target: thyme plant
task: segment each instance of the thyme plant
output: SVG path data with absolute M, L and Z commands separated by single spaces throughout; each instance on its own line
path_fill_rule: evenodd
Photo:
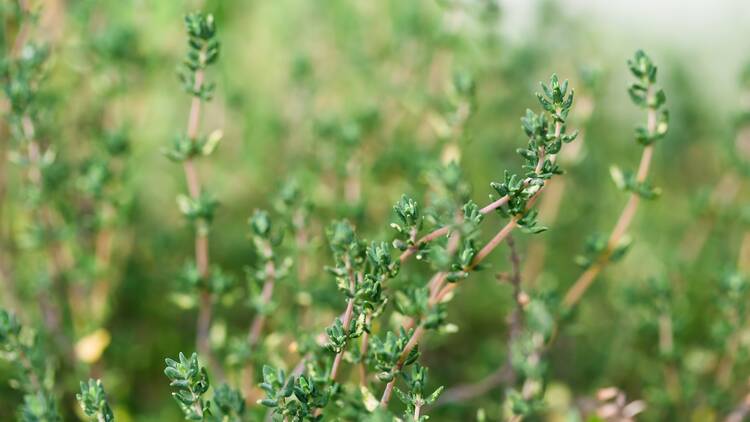
M 130 2 L 13 0 L 0 4 L 1 99 L 0 162 L 0 282 L 0 378 L 0 419 L 28 421 L 92 420 L 299 421 L 340 420 L 407 421 L 444 420 L 742 420 L 750 414 L 747 370 L 750 233 L 747 208 L 748 114 L 742 112 L 726 132 L 722 107 L 712 107 L 679 54 L 659 65 L 640 49 L 627 63 L 633 81 L 626 93 L 645 117 L 633 136 L 642 153 L 633 172 L 612 165 L 608 173 L 627 198 L 610 234 L 590 236 L 580 257 L 571 252 L 593 226 L 607 220 L 611 187 L 603 182 L 608 158 L 626 150 L 619 98 L 608 91 L 618 76 L 603 59 L 603 47 L 583 36 L 590 24 L 553 2 L 541 2 L 523 40 L 506 36 L 497 2 L 391 2 L 363 5 L 329 2 L 312 7 L 208 2 L 206 11 L 188 13 L 176 41 L 182 5 L 170 2 L 136 10 Z M 162 151 L 183 168 L 185 192 L 176 196 L 177 208 L 189 225 L 189 243 L 166 223 L 175 217 L 163 199 L 172 195 L 154 145 L 187 116 L 186 126 Z M 187 40 L 187 50 L 176 74 L 190 104 L 174 97 L 164 81 Z M 531 96 L 530 83 L 552 64 L 574 76 L 570 83 L 554 74 Z M 233 141 L 216 154 L 224 130 Z M 197 311 L 197 321 L 173 307 Z M 202 130 L 203 121 L 223 130 Z M 645 208 L 640 201 L 662 199 Z M 605 276 L 613 282 L 591 286 Z
M 88 379 L 88 382 L 81 382 L 81 393 L 76 395 L 76 397 L 80 403 L 84 413 L 91 418 L 92 421 L 103 422 L 114 422 L 114 415 L 107 399 L 101 380 Z
M 517 226 L 529 233 L 539 233 L 546 229 L 536 221 L 536 212 L 532 207 L 548 179 L 562 172 L 555 162 L 563 144 L 574 141 L 576 134 L 566 134 L 566 120 L 573 103 L 573 92 L 568 92 L 568 83 L 553 75 L 549 84 L 542 84 L 543 94 L 536 95 L 544 111 L 540 115 L 528 110 L 522 121 L 522 127 L 528 139 L 527 147 L 519 149 L 518 153 L 525 161 L 521 175 L 506 171 L 502 182 L 490 184 L 500 197 L 491 197 L 492 202 L 483 209 L 470 200 L 459 209 L 449 212 L 450 223 L 442 223 L 438 216 L 431 216 L 435 226 L 429 234 L 420 238 L 424 217 L 418 203 L 404 195 L 393 208 L 398 220 L 390 226 L 398 233 L 392 244 L 373 242 L 369 245 L 357 239 L 353 227 L 348 222 L 336 222 L 327 232 L 336 264 L 330 271 L 348 300 L 342 318 L 336 318 L 332 326 L 326 329 L 326 349 L 334 354 L 329 370 L 323 370 L 323 378 L 319 368 L 309 368 L 311 380 L 304 375 L 284 379 L 281 373 L 269 367 L 266 385 L 290 385 L 286 390 L 266 388 L 270 397 L 263 403 L 274 409 L 274 414 L 281 418 L 292 416 L 300 420 L 316 419 L 322 415 L 327 405 L 346 392 L 336 383 L 342 360 L 352 341 L 360 337 L 364 339 L 359 349 L 354 351 L 353 363 L 360 363 L 360 390 L 353 393 L 363 395 L 365 409 L 370 412 L 387 409 L 398 377 L 405 376 L 412 389 L 398 394 L 407 401 L 415 418 L 419 421 L 423 394 L 421 385 L 403 371 L 418 361 L 419 345 L 426 331 L 445 328 L 447 315 L 445 304 L 460 281 L 466 278 Z M 372 333 L 372 322 L 388 304 L 388 295 L 382 291 L 388 280 L 398 276 L 400 267 L 413 255 L 420 256 L 436 272 L 429 282 L 396 286 L 393 296 L 397 314 L 402 315 L 404 322 L 396 332 Z M 495 212 L 509 220 L 484 247 L 478 248 L 479 227 L 486 215 Z M 375 373 L 378 381 L 385 383 L 379 405 L 373 407 L 367 377 L 368 368 Z M 311 357 L 312 361 L 319 360 L 325 368 L 329 366 L 325 357 Z M 423 377 L 422 369 L 417 366 L 415 378 Z M 339 405 L 345 414 L 352 413 L 353 409 Z M 394 247 L 402 252 L 396 260 L 393 256 Z M 292 394 L 300 406 L 288 402 Z M 429 397 L 429 401 L 434 401 L 439 393 Z
M 646 125 L 636 127 L 636 141 L 644 148 L 637 172 L 625 172 L 616 167 L 611 167 L 611 175 L 618 188 L 631 194 L 608 239 L 597 237 L 587 243 L 587 255 L 579 258 L 579 263 L 586 269 L 566 294 L 563 303 L 569 307 L 574 306 L 591 284 L 606 263 L 620 259 L 628 248 L 629 239 L 624 237 L 633 219 L 641 199 L 651 200 L 659 196 L 660 190 L 648 183 L 647 179 L 652 160 L 655 142 L 664 138 L 668 130 L 669 113 L 663 109 L 666 99 L 664 91 L 656 87 L 657 68 L 645 53 L 639 49 L 628 63 L 629 70 L 637 80 L 629 87 L 628 92 L 634 104 L 647 111 Z
M 219 56 L 219 43 L 213 16 L 209 14 L 195 13 L 185 16 L 185 22 L 189 49 L 179 74 L 184 90 L 192 97 L 186 132 L 174 138 L 173 144 L 164 152 L 168 158 L 183 165 L 189 195 L 179 195 L 177 200 L 180 211 L 195 228 L 195 259 L 188 266 L 188 271 L 195 270 L 196 276 L 194 280 L 199 299 L 196 333 L 196 347 L 208 360 L 211 356 L 209 337 L 213 309 L 214 293 L 211 289 L 212 280 L 209 258 L 209 232 L 218 202 L 202 186 L 195 163 L 196 158 L 212 154 L 221 138 L 220 132 L 214 132 L 208 137 L 202 136 L 199 132 L 202 102 L 211 100 L 215 86 L 205 80 L 207 67 L 215 63 Z
M 18 419 L 24 421 L 61 421 L 57 401 L 58 399 L 54 391 L 54 372 L 37 333 L 21 325 L 14 315 L 4 310 L 0 310 L 0 347 L 2 347 L 3 357 L 11 362 L 15 368 L 15 387 L 23 392 L 23 403 L 18 411 Z

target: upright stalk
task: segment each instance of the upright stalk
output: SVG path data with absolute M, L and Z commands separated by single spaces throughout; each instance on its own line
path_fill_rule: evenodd
M 182 162 L 189 196 L 185 198 L 177 198 L 182 211 L 193 224 L 195 230 L 194 251 L 195 268 L 199 277 L 198 290 L 198 314 L 196 326 L 196 347 L 200 355 L 207 359 L 215 371 L 220 371 L 219 365 L 213 360 L 209 340 L 213 309 L 213 296 L 210 285 L 209 227 L 216 204 L 202 189 L 200 177 L 195 164 L 196 157 L 208 155 L 212 153 L 219 139 L 218 137 L 203 138 L 199 132 L 200 127 L 202 102 L 210 99 L 213 91 L 213 86 L 205 82 L 205 68 L 217 60 L 219 52 L 219 48 L 213 16 L 200 13 L 194 13 L 186 16 L 185 22 L 190 48 L 180 75 L 185 91 L 192 96 L 185 135 L 178 137 L 171 149 L 167 151 L 167 156 L 175 161 Z
M 623 237 L 631 224 L 641 200 L 642 193 L 633 189 L 608 239 L 606 247 L 593 264 L 582 273 L 566 294 L 563 300 L 564 306 L 571 308 L 577 303 L 599 274 L 608 263 L 611 256 L 617 249 Z M 646 100 L 649 104 L 647 114 L 647 129 L 649 136 L 656 136 L 658 132 L 658 106 L 655 106 L 655 93 L 653 83 L 649 83 L 646 94 Z M 644 147 L 635 178 L 636 185 L 642 185 L 646 182 L 653 156 L 654 143 L 649 143 Z
M 44 165 L 49 165 L 55 154 L 51 147 L 44 148 L 37 132 L 38 121 L 35 121 L 34 104 L 44 72 L 43 66 L 47 53 L 45 49 L 29 41 L 35 18 L 27 0 L 20 0 L 18 4 L 21 15 L 20 25 L 10 52 L 10 65 L 6 73 L 11 80 L 3 83 L 19 85 L 15 88 L 19 93 L 9 95 L 10 108 L 8 113 L 13 114 L 18 135 L 19 153 L 26 156 L 26 178 L 30 189 L 37 191 L 42 200 L 32 205 L 31 214 L 32 224 L 38 225 L 40 232 L 47 233 L 59 225 L 54 210 L 43 195 L 46 188 L 43 171 Z M 63 355 L 66 362 L 71 363 L 74 359 L 70 340 L 65 332 L 63 321 L 62 298 L 56 302 L 54 292 L 60 287 L 62 274 L 70 262 L 58 240 L 45 238 L 39 248 L 44 256 L 44 266 L 52 286 L 41 286 L 36 293 L 44 327 Z M 10 296 L 14 294 L 15 288 L 10 288 L 5 294 Z M 9 273 L 5 273 L 2 277 L 5 281 Z M 30 57 L 22 58 L 22 52 Z
M 630 196 L 608 239 L 606 246 L 570 288 L 563 299 L 563 305 L 570 309 L 577 303 L 601 271 L 610 261 L 613 255 L 617 250 L 634 217 L 641 198 L 654 198 L 659 192 L 650 187 L 646 182 L 653 156 L 654 143 L 666 135 L 668 128 L 668 112 L 661 109 L 666 101 L 666 97 L 663 91 L 655 88 L 657 68 L 646 54 L 639 50 L 628 64 L 631 72 L 638 80 L 630 86 L 628 91 L 633 102 L 638 106 L 647 109 L 647 117 L 646 126 L 637 128 L 636 133 L 636 140 L 644 147 L 636 175 L 631 179 L 620 174 L 616 181 L 621 188 L 630 191 Z
M 196 348 L 200 355 L 210 359 L 211 353 L 209 341 L 209 335 L 212 317 L 212 297 L 208 288 L 204 286 L 199 293 L 199 310 L 196 328 Z M 207 223 L 202 220 L 197 220 L 195 227 L 195 259 L 197 271 L 202 279 L 206 280 L 209 275 L 209 246 L 208 235 L 209 231 Z M 184 161 L 183 165 L 189 193 L 193 200 L 198 201 L 201 193 L 200 179 L 192 157 Z M 194 95 L 192 99 L 187 126 L 187 138 L 193 141 L 197 139 L 200 121 L 202 99 Z M 204 71 L 200 70 L 196 72 L 194 91 L 200 91 L 203 85 Z
M 347 254 L 344 258 L 344 260 L 349 280 L 349 288 L 351 293 L 351 297 L 348 300 L 346 309 L 342 320 L 342 324 L 346 334 L 348 334 L 354 307 L 354 294 L 356 283 L 356 276 L 351 266 L 350 258 Z M 335 382 L 344 352 L 343 350 L 336 354 L 333 363 L 330 375 L 331 380 Z
M 513 215 L 507 223 L 497 233 L 474 257 L 470 264 L 465 268 L 467 272 L 475 269 L 482 261 L 488 257 L 495 248 L 508 238 L 514 229 L 518 227 L 519 222 L 535 201 L 544 188 L 544 183 L 539 188 L 527 201 L 524 206 L 525 212 Z M 434 279 L 435 285 L 431 287 L 431 292 L 428 302 L 431 307 L 439 303 L 456 287 L 458 283 L 447 283 L 445 278 L 438 275 Z M 426 330 L 420 322 L 418 327 L 413 332 L 396 365 L 395 372 L 400 372 L 408 356 L 421 340 Z M 395 376 L 386 386 L 380 401 L 380 406 L 384 408 L 388 406 L 396 380 Z M 546 152 L 544 147 L 539 147 L 538 161 L 534 169 L 534 173 L 537 177 L 542 173 Z M 560 138 L 562 129 L 562 123 L 558 121 L 555 125 L 555 138 Z M 526 179 L 523 183 L 525 187 L 531 183 L 531 179 Z M 504 204 L 509 201 L 511 196 L 507 195 Z

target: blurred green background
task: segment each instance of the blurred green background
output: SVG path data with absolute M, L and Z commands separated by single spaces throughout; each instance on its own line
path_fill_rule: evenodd
M 748 225 L 748 149 L 736 139 L 744 107 L 750 111 L 743 70 L 749 57 L 750 7 L 743 2 L 636 2 L 444 0 L 439 1 L 249 0 L 182 1 L 152 0 L 48 0 L 35 36 L 53 49 L 47 84 L 56 144 L 63 155 L 74 157 L 98 143 L 97 128 L 125 128 L 132 145 L 121 191 L 125 205 L 118 218 L 113 251 L 112 289 L 104 328 L 112 337 L 95 369 L 104 381 L 119 420 L 160 421 L 180 419 L 162 372 L 164 357 L 194 350 L 194 310 L 180 308 L 174 299 L 180 267 L 192 253 L 192 231 L 179 214 L 174 198 L 185 189 L 182 170 L 160 152 L 185 127 L 190 100 L 182 92 L 174 72 L 185 52 L 182 15 L 199 8 L 215 14 L 222 48 L 221 59 L 208 75 L 217 85 L 215 99 L 204 108 L 203 132 L 221 129 L 225 135 L 217 154 L 198 164 L 204 183 L 221 202 L 211 234 L 212 261 L 241 280 L 245 266 L 255 259 L 246 221 L 255 208 L 270 208 L 282 184 L 294 178 L 312 205 L 309 293 L 321 308 L 310 317 L 309 326 L 323 328 L 343 308 L 332 279 L 321 268 L 330 261 L 322 230 L 334 218 L 350 218 L 364 236 L 382 240 L 390 236 L 391 205 L 405 192 L 420 199 L 429 185 L 425 173 L 450 147 L 446 130 L 454 75 L 472 75 L 476 84 L 476 108 L 459 142 L 461 166 L 471 183 L 474 201 L 486 204 L 490 181 L 501 179 L 503 169 L 518 167 L 515 150 L 525 142 L 518 120 L 526 108 L 535 108 L 538 83 L 554 72 L 570 80 L 577 96 L 571 127 L 581 129 L 582 150 L 566 163 L 565 189 L 552 230 L 537 236 L 518 235 L 527 289 L 564 289 L 581 273 L 574 260 L 592 231 L 608 232 L 627 198 L 610 181 L 609 166 L 636 168 L 640 154 L 632 130 L 644 117 L 628 100 L 626 60 L 640 47 L 656 61 L 672 119 L 669 135 L 657 147 L 651 180 L 664 191 L 657 201 L 643 203 L 630 232 L 635 241 L 627 258 L 604 271 L 550 351 L 549 420 L 561 420 L 570 406 L 613 384 L 650 405 L 642 420 L 721 420 L 748 392 L 747 328 L 744 323 L 734 375 L 727 385 L 714 382 L 711 364 L 722 357 L 723 345 L 715 341 L 715 324 L 724 318 L 718 297 L 723 276 L 750 266 L 737 260 Z M 506 362 L 506 318 L 512 306 L 509 286 L 495 281 L 494 272 L 508 270 L 507 251 L 501 247 L 491 258 L 492 270 L 472 275 L 449 308 L 449 319 L 460 327 L 456 334 L 429 338 L 422 349 L 424 363 L 431 368 L 431 383 L 449 386 L 478 381 Z M 665 283 L 676 326 L 677 357 L 658 357 L 658 328 L 647 304 L 655 298 L 649 279 Z M 471 420 L 480 406 L 496 421 L 503 391 L 497 388 L 478 398 L 430 411 L 434 420 Z M 241 336 L 252 314 L 241 306 L 223 306 L 217 312 L 216 323 Z M 2 383 L 0 419 L 9 421 L 19 395 Z M 673 365 L 679 370 L 679 395 L 668 393 L 662 367 Z M 283 334 L 296 331 L 281 309 L 268 324 Z M 3 205 L 3 237 L 14 238 L 13 206 Z M 13 169 L 4 164 L 6 196 L 12 197 L 19 180 Z M 298 294 L 289 284 L 277 288 L 280 304 L 294 304 Z M 716 199 L 725 182 L 735 193 L 726 201 Z M 79 323 L 74 338 L 82 338 L 96 328 Z M 361 192 L 348 191 L 346 184 L 353 176 Z M 278 348 L 285 348 L 291 337 L 281 334 Z M 59 376 L 69 385 L 80 377 Z M 327 126 L 342 129 L 332 136 Z

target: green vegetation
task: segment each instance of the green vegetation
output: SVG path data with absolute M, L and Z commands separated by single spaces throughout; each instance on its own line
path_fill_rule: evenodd
M 747 300 L 750 296 L 750 103 L 750 70 L 741 74 L 734 97 L 717 107 L 695 85 L 708 83 L 690 61 L 651 46 L 611 61 L 611 51 L 588 41 L 588 22 L 572 17 L 553 1 L 540 1 L 527 38 L 516 42 L 504 35 L 501 8 L 493 1 L 263 2 L 228 0 L 193 3 L 84 0 L 73 2 L 10 0 L 2 4 L 0 134 L 0 216 L 0 380 L 0 419 L 30 421 L 238 421 L 395 420 L 741 421 L 750 414 Z

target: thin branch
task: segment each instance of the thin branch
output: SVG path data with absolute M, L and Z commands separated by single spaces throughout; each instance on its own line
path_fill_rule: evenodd
M 632 192 L 625 207 L 617 221 L 611 234 L 606 248 L 597 261 L 584 272 L 567 292 L 563 300 L 564 306 L 568 308 L 575 306 L 585 292 L 590 286 L 601 271 L 606 265 L 610 256 L 615 250 L 624 234 L 625 234 L 633 219 L 640 201 L 640 197 L 637 193 Z M 636 176 L 636 180 L 639 184 L 645 182 L 648 174 L 653 155 L 653 144 L 646 145 L 643 151 Z M 657 118 L 657 111 L 653 108 L 649 108 L 647 118 L 648 132 L 653 134 L 656 130 Z M 649 97 L 652 89 L 653 88 L 649 87 Z
M 345 254 L 344 261 L 349 281 L 349 287 L 351 296 L 348 300 L 347 306 L 342 320 L 342 324 L 344 328 L 344 332 L 348 334 L 354 307 L 354 293 L 356 285 L 356 280 L 357 276 L 355 275 L 348 255 Z M 342 358 L 343 358 L 344 350 L 336 354 L 331 370 L 330 378 L 333 382 L 336 379 Z
M 517 226 L 521 216 L 514 216 L 477 254 L 471 264 L 469 269 L 473 269 L 481 263 L 502 241 L 506 239 Z
M 425 331 L 424 327 L 420 324 L 413 332 L 397 362 L 395 369 L 397 374 L 402 369 L 405 362 L 411 352 L 417 345 L 421 339 Z M 386 386 L 380 401 L 380 407 L 386 408 L 391 397 L 393 389 L 395 385 L 396 377 L 394 376 L 393 378 Z
M 497 387 L 509 383 L 513 380 L 513 371 L 509 364 L 506 363 L 488 376 L 475 383 L 462 384 L 445 390 L 432 407 L 434 408 L 453 403 L 468 401 L 474 398 L 483 396 Z
M 365 331 L 362 336 L 361 340 L 360 353 L 359 371 L 360 385 L 365 386 L 367 383 L 367 370 L 366 365 L 364 360 L 367 354 L 369 342 L 369 332 Z M 371 315 L 367 314 L 365 322 L 365 326 L 369 326 L 371 319 Z
M 508 341 L 509 355 L 510 357 L 510 349 L 518 338 L 523 330 L 524 320 L 524 308 L 528 300 L 522 289 L 521 268 L 521 261 L 516 246 L 514 238 L 510 235 L 506 242 L 510 250 L 509 258 L 512 268 L 509 280 L 513 288 L 514 309 L 511 313 L 509 320 L 509 337 Z
M 54 303 L 49 292 L 55 289 L 40 289 L 37 293 L 37 298 L 45 327 L 48 333 L 52 336 L 63 355 L 68 362 L 74 362 L 74 357 L 70 340 L 64 331 L 62 325 L 63 316 L 59 306 Z M 44 153 L 38 140 L 35 125 L 30 116 L 26 114 L 21 117 L 21 132 L 26 141 L 27 153 L 29 165 L 26 176 L 31 184 L 41 191 L 43 188 L 42 161 Z M 54 284 L 63 272 L 64 262 L 56 244 L 48 243 L 45 248 L 49 278 Z M 19 59 L 23 48 L 27 41 L 31 30 L 28 19 L 24 19 L 12 47 L 11 55 L 15 60 Z M 46 203 L 33 210 L 35 214 L 34 219 L 47 228 L 54 226 L 51 209 Z M 23 13 L 29 13 L 29 6 L 25 0 L 20 0 L 19 5 Z M 7 294 L 13 294 L 10 290 Z
M 518 225 L 521 215 L 515 215 L 510 220 L 477 254 L 469 266 L 468 271 L 475 269 L 503 240 L 505 240 Z M 444 277 L 439 280 L 436 286 L 433 290 L 429 302 L 430 306 L 434 306 L 442 300 L 449 293 L 458 285 L 455 283 L 444 285 Z M 424 333 L 423 326 L 420 324 L 414 332 L 408 342 L 395 368 L 398 372 L 411 351 L 419 342 Z M 395 376 L 386 386 L 380 401 L 381 407 L 387 407 L 396 380 Z M 538 191 L 530 198 L 527 204 L 527 209 L 530 208 L 544 189 L 543 184 Z M 556 124 L 556 136 L 560 137 L 561 125 L 558 121 Z M 541 166 L 537 165 L 536 172 L 541 172 Z M 540 153 L 540 158 L 544 157 L 544 153 Z
M 500 385 L 512 383 L 515 378 L 515 372 L 510 362 L 510 351 L 506 362 L 492 373 L 479 381 L 472 383 L 462 384 L 445 390 L 436 402 L 433 407 L 438 407 L 446 404 L 470 400 L 476 397 L 482 396 Z M 510 250 L 509 259 L 511 263 L 511 272 L 504 277 L 513 287 L 513 295 L 515 306 L 509 317 L 509 328 L 508 350 L 520 334 L 523 326 L 523 309 L 525 301 L 521 287 L 521 262 L 513 236 L 508 236 L 506 243 Z
M 276 277 L 276 271 L 274 263 L 269 260 L 266 264 L 265 273 L 266 271 L 266 278 L 261 293 L 261 300 L 264 305 L 270 303 L 273 293 Z M 255 347 L 259 341 L 262 333 L 263 327 L 267 318 L 265 313 L 259 312 L 254 318 L 248 332 L 248 343 L 251 348 Z
M 744 396 L 741 402 L 724 420 L 724 422 L 740 422 L 745 421 L 748 414 L 750 414 L 750 394 Z
M 433 231 L 416 241 L 415 244 L 404 251 L 399 258 L 402 264 L 406 261 L 419 250 L 420 246 L 430 242 L 436 239 L 449 234 L 451 230 L 451 226 L 444 226 Z M 505 195 L 480 209 L 480 213 L 484 215 L 488 214 L 505 205 L 509 200 L 509 196 Z M 556 125 L 556 136 L 559 136 L 561 130 L 559 122 Z M 526 179 L 524 182 L 524 186 L 528 186 L 532 179 Z M 544 154 L 541 153 L 539 162 L 543 163 L 544 158 Z M 538 174 L 541 170 L 540 165 L 538 163 L 536 171 Z M 552 155 L 550 160 L 554 162 L 556 156 Z
M 213 296 L 207 288 L 203 288 L 199 297 L 199 307 L 196 325 L 196 347 L 199 354 L 205 357 L 217 373 L 221 373 L 220 365 L 214 359 L 210 346 L 209 339 L 213 310 Z M 209 245 L 208 236 L 209 230 L 207 221 L 197 220 L 195 227 L 195 260 L 198 273 L 203 280 L 207 280 L 209 276 Z M 183 163 L 184 170 L 188 191 L 192 199 L 198 200 L 201 194 L 201 185 L 199 175 L 193 159 L 188 157 Z M 189 140 L 197 139 L 200 125 L 202 98 L 197 95 L 193 95 L 187 125 L 186 134 Z M 203 86 L 205 74 L 203 69 L 198 69 L 195 74 L 193 92 L 200 92 Z
M 267 317 L 266 312 L 258 312 L 254 317 L 251 323 L 248 331 L 247 340 L 249 350 L 253 351 L 259 343 Z M 269 304 L 272 298 L 276 279 L 276 268 L 273 260 L 269 259 L 266 263 L 265 268 L 265 273 L 266 277 L 261 292 L 260 300 L 262 304 Z M 246 396 L 246 401 L 250 403 L 255 402 L 255 397 L 253 391 L 255 372 L 253 363 L 248 361 L 243 371 L 244 389 Z M 265 253 L 270 254 L 270 245 L 269 250 Z

